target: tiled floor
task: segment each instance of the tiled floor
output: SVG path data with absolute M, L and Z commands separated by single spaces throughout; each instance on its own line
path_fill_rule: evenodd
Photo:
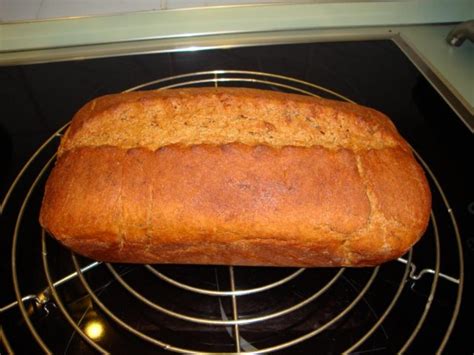
M 205 6 L 214 6 L 238 4 L 273 3 L 290 2 L 283 0 L 177 0 L 0 0 L 0 22 L 22 21 L 77 16 L 105 15 L 128 12 L 156 10 L 174 9 Z M 302 0 L 298 2 L 311 2 Z

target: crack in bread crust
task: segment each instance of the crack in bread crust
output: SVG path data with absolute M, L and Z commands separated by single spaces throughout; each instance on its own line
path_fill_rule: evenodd
M 72 149 L 85 146 L 116 146 L 124 149 L 141 147 L 156 150 L 162 147 L 177 144 L 187 146 L 203 144 L 213 144 L 218 145 L 237 143 L 253 146 L 264 145 L 275 147 L 293 146 L 304 147 L 319 146 L 331 149 L 347 148 L 354 151 L 362 149 L 380 149 L 399 146 L 406 150 L 406 143 L 401 139 L 388 118 L 377 111 L 353 104 L 313 97 L 252 89 L 232 88 L 188 88 L 158 91 L 136 92 L 106 96 L 96 99 L 77 113 L 62 141 L 59 153 Z

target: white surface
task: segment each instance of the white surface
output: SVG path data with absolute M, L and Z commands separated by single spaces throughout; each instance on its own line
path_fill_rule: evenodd
M 146 11 L 214 6 L 257 4 L 291 2 L 287 0 L 0 0 L 0 21 L 4 22 L 21 21 L 50 19 L 68 17 L 102 15 L 106 15 Z M 298 3 L 311 2 L 315 2 L 310 0 L 299 0 Z M 341 0 L 338 2 L 352 2 L 355 0 Z
M 162 7 L 162 0 L 123 0 L 121 1 L 115 0 L 43 0 L 36 19 L 43 19 L 76 16 L 85 16 L 132 12 L 150 10 L 160 10 Z
M 0 0 L 0 21 L 14 21 L 26 19 L 34 19 L 38 18 L 38 13 L 40 9 L 41 5 L 44 0 Z
M 108 15 L 146 11 L 193 8 L 214 6 L 243 5 L 281 3 L 295 4 L 302 3 L 341 3 L 396 2 L 399 0 L 0 0 L 0 22 L 6 22 L 40 20 L 68 17 L 104 15 Z
M 67 17 L 101 15 L 152 10 L 161 10 L 166 4 L 166 0 L 1 0 L 0 15 L 1 22 L 52 19 L 50 18 Z

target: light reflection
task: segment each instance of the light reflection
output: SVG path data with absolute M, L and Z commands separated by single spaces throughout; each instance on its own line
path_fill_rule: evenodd
M 192 51 L 190 52 L 198 51 L 204 48 L 200 47 L 201 46 L 188 46 L 190 47 L 186 47 L 181 50 L 186 51 Z
M 98 339 L 102 337 L 104 333 L 104 326 L 100 321 L 96 320 L 90 320 L 85 324 L 84 329 L 85 332 L 87 336 L 94 340 Z

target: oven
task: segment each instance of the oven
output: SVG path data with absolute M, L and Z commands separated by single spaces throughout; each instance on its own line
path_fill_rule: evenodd
M 470 353 L 473 349 L 468 337 L 474 244 L 471 227 L 474 212 L 473 179 L 470 154 L 474 148 L 470 123 L 473 117 L 437 78 L 402 38 L 394 33 L 349 37 L 342 35 L 323 39 L 300 33 L 288 36 L 283 33 L 272 41 L 241 39 L 215 45 L 117 53 L 45 60 L 40 63 L 12 62 L 0 67 L 1 89 L 0 124 L 2 164 L 0 184 L 1 208 L 1 291 L 0 295 L 1 337 L 0 353 L 173 353 L 340 353 Z M 388 115 L 412 147 L 428 178 L 434 200 L 429 226 L 423 238 L 403 257 L 374 268 L 293 268 L 110 264 L 87 259 L 70 252 L 48 236 L 37 223 L 45 181 L 55 161 L 55 151 L 72 115 L 88 100 L 107 93 L 195 86 L 237 86 L 313 95 L 353 102 L 372 107 Z

